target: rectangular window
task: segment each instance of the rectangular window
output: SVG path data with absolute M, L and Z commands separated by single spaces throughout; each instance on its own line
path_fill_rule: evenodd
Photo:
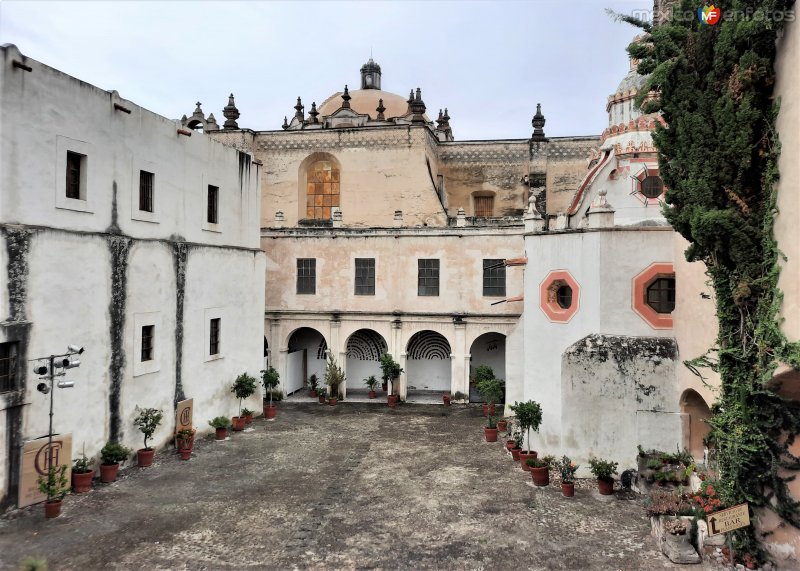
M 439 296 L 439 283 L 440 259 L 418 259 L 418 296 Z
M 493 217 L 493 209 L 494 197 L 490 196 L 478 196 L 474 197 L 475 213 L 475 217 Z
M 139 210 L 146 212 L 153 212 L 153 194 L 154 174 L 143 170 L 140 173 L 139 198 Z
M 221 318 L 215 318 L 210 320 L 209 351 L 209 355 L 218 355 L 220 352 L 220 330 Z
M 66 172 L 66 197 L 72 199 L 82 199 L 81 192 L 81 182 L 83 162 L 85 156 L 71 151 L 67 151 Z
M 154 325 L 142 326 L 141 351 L 141 362 L 154 360 L 153 359 Z
M 355 258 L 355 295 L 375 295 L 375 258 Z
M 17 343 L 0 343 L 0 393 L 10 391 L 15 389 L 16 379 Z
M 506 269 L 503 259 L 483 259 L 483 296 L 506 296 Z
M 207 206 L 207 223 L 218 224 L 218 210 L 219 190 L 218 186 L 208 185 Z
M 310 294 L 312 295 L 316 293 L 316 259 L 305 259 L 297 258 L 297 294 Z

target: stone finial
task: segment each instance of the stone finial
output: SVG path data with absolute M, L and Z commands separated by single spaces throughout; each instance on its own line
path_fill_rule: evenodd
M 606 189 L 601 189 L 589 209 L 587 215 L 587 223 L 589 228 L 609 228 L 614 226 L 615 209 L 607 200 L 607 193 Z
M 235 105 L 234 96 L 232 92 L 229 96 L 228 104 L 223 109 L 223 115 L 226 119 L 226 120 L 223 126 L 224 129 L 239 129 L 237 120 L 240 116 L 239 111 Z
M 447 108 L 445 108 L 443 113 L 440 109 L 439 115 L 436 121 L 438 125 L 435 130 L 440 141 L 453 141 L 452 130 L 449 124 L 450 117 Z
M 219 125 L 218 125 L 214 116 L 212 112 L 208 117 L 207 121 L 206 122 L 205 131 L 214 131 L 219 130 Z
M 457 211 L 456 220 L 456 227 L 466 227 L 466 216 L 465 211 L 463 207 L 459 207 Z
M 535 114 L 532 120 L 532 125 L 534 129 L 531 140 L 535 141 L 546 141 L 544 130 L 546 120 L 544 116 L 541 111 L 541 104 L 537 102 L 537 109 Z
M 284 119 L 284 121 L 282 125 L 282 129 L 286 130 L 287 128 L 288 130 L 289 126 L 287 119 L 287 116 L 285 116 Z
M 310 124 L 318 124 L 319 122 L 318 118 L 319 113 L 316 108 L 316 103 L 312 101 L 312 107 L 309 113 L 310 120 Z
M 427 110 L 421 95 L 421 88 L 417 88 L 415 97 L 412 89 L 412 99 L 410 105 L 410 109 L 412 113 L 412 123 L 425 123 L 424 113 Z
M 377 114 L 376 120 L 380 121 L 385 120 L 384 112 L 386 109 L 383 104 L 383 98 L 379 99 L 379 106 L 376 108 Z
M 301 101 L 300 95 L 297 98 L 297 102 L 294 108 L 296 112 L 294 116 L 298 121 L 302 123 L 304 119 L 304 112 L 303 114 L 304 107 Z
M 342 102 L 342 108 L 350 108 L 350 104 L 349 102 L 351 98 L 349 94 L 348 86 L 346 85 L 345 85 L 343 94 L 342 95 L 343 104 Z
M 204 114 L 201 108 L 201 102 L 197 101 L 199 102 L 196 102 L 196 108 L 193 113 L 192 117 L 195 118 L 199 118 L 200 120 L 204 120 Z

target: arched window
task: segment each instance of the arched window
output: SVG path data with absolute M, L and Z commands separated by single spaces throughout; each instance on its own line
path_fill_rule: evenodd
M 306 174 L 307 180 L 306 219 L 331 220 L 332 207 L 340 207 L 340 172 L 338 166 L 330 160 L 318 160 L 308 165 Z

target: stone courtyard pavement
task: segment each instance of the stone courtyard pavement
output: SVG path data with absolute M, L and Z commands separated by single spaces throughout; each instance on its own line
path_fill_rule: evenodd
M 194 570 L 261 569 L 440 569 L 444 570 L 567 569 L 651 570 L 677 568 L 656 550 L 641 500 L 600 501 L 589 489 L 579 489 L 574 499 L 564 499 L 554 485 L 540 490 L 529 487 L 530 476 L 506 455 L 502 444 L 483 441 L 483 420 L 478 407 L 405 405 L 393 410 L 380 405 L 341 403 L 335 408 L 311 403 L 281 403 L 276 421 L 255 420 L 252 432 L 236 433 L 226 442 L 216 443 L 211 435 L 198 440 L 192 460 L 182 462 L 172 448 L 157 453 L 153 468 L 125 468 L 116 484 L 96 484 L 92 492 L 66 497 L 61 517 L 45 522 L 41 505 L 12 513 L 0 520 L 0 569 L 16 569 L 26 556 L 46 556 L 51 571 L 65 569 L 185 569 Z M 203 429 L 205 419 L 195 421 Z

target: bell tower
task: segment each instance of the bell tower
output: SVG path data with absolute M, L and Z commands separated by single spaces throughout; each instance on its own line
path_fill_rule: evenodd
M 381 89 L 381 67 L 370 58 L 367 63 L 361 67 L 361 89 Z

